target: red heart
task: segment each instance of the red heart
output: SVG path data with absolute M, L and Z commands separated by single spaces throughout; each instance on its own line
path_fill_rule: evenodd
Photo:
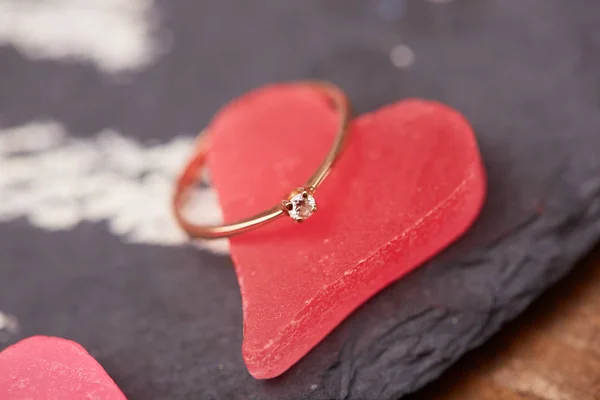
M 75 400 L 86 399 L 109 400 L 125 400 L 125 397 L 113 381 L 106 373 L 99 363 L 83 348 L 79 344 L 65 339 L 54 337 L 35 336 L 21 341 L 16 344 L 5 349 L 0 355 L 0 399 L 6 400 L 21 399 L 40 399 Z
M 231 250 L 242 294 L 244 323 L 243 355 L 250 373 L 258 379 L 271 378 L 284 372 L 320 341 L 356 308 L 383 288 L 437 253 L 466 231 L 478 213 L 485 197 L 485 177 L 472 128 L 460 114 L 441 104 L 422 100 L 406 100 L 362 116 L 353 123 L 347 147 L 330 175 L 316 193 L 319 211 L 300 226 L 286 217 L 267 226 L 231 239 Z M 336 128 L 337 117 L 324 97 L 312 89 L 296 85 L 278 85 L 257 90 L 235 101 L 222 110 L 210 125 L 211 143 L 208 165 L 226 220 L 231 221 L 252 215 L 276 204 L 292 190 L 305 182 L 321 163 L 330 147 Z

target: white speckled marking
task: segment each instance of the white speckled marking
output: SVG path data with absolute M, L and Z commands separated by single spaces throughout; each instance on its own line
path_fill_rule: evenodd
M 19 326 L 17 318 L 11 315 L 4 313 L 0 311 L 0 341 L 4 340 L 4 336 L 15 334 L 19 331 Z
M 0 44 L 11 44 L 29 59 L 62 59 L 69 58 L 92 63 L 101 71 L 112 73 L 138 69 L 154 61 L 165 51 L 164 47 L 168 42 L 168 32 L 159 29 L 157 15 L 153 10 L 153 0 L 104 0 L 100 1 L 82 0 L 0 0 Z
M 49 231 L 67 230 L 84 221 L 92 222 L 107 221 L 110 232 L 123 238 L 127 242 L 172 246 L 184 244 L 188 239 L 177 226 L 171 214 L 170 201 L 175 178 L 191 150 L 193 141 L 192 137 L 177 137 L 167 143 L 145 146 L 112 130 L 106 130 L 89 139 L 69 138 L 61 124 L 50 121 L 40 121 L 0 131 L 0 222 L 25 217 L 35 227 Z M 205 187 L 193 193 L 191 212 L 198 221 L 213 223 L 221 221 L 221 212 L 212 189 Z M 220 253 L 228 253 L 228 240 L 199 243 L 202 247 Z

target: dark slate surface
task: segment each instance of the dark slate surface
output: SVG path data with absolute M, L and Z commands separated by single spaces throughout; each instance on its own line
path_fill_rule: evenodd
M 177 132 L 195 132 L 225 100 L 265 82 L 304 77 L 329 78 L 346 88 L 361 113 L 402 97 L 416 96 L 440 100 L 462 111 L 474 124 L 489 174 L 489 198 L 479 221 L 464 239 L 427 265 L 384 291 L 356 312 L 311 353 L 281 378 L 265 382 L 251 379 L 241 360 L 241 303 L 230 260 L 188 247 L 167 247 L 125 244 L 102 224 L 85 223 L 62 233 L 39 232 L 23 219 L 0 224 L 0 309 L 18 316 L 22 330 L 2 346 L 36 333 L 64 336 L 82 343 L 103 365 L 130 399 L 266 399 L 393 399 L 419 388 L 452 364 L 462 354 L 482 342 L 522 310 L 547 287 L 566 274 L 600 236 L 600 3 L 582 0 L 458 0 L 445 6 L 424 1 L 294 1 L 278 4 L 265 0 L 250 2 L 224 0 L 207 2 L 162 0 L 157 6 L 175 40 L 169 54 L 124 81 L 107 79 L 90 65 L 59 61 L 31 61 L 8 46 L 0 47 L 0 123 L 5 127 L 23 124 L 42 115 L 63 122 L 73 135 L 87 136 L 111 126 L 134 138 L 166 140 Z M 404 71 L 391 65 L 387 52 L 401 40 L 415 51 L 416 63 Z

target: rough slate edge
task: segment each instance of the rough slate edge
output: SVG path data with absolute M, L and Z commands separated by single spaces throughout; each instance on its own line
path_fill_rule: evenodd
M 333 342 L 339 342 L 335 335 L 343 330 L 352 332 L 352 337 L 345 340 L 338 359 L 329 365 L 318 388 L 328 388 L 300 395 L 293 398 L 330 399 L 396 399 L 417 390 L 438 376 L 468 351 L 482 344 L 504 324 L 517 316 L 536 298 L 573 268 L 576 262 L 594 247 L 600 236 L 600 167 L 583 171 L 574 166 L 559 172 L 553 186 L 530 217 L 503 237 L 457 261 L 446 263 L 432 263 L 388 288 L 370 301 L 369 306 L 360 309 L 331 335 Z M 391 323 L 384 331 L 372 332 L 364 328 L 374 321 L 382 318 L 380 305 L 390 302 L 388 297 L 396 297 L 395 302 L 410 301 L 412 296 L 419 296 L 421 284 L 428 286 L 431 295 L 420 310 L 410 315 L 395 316 L 396 324 Z M 314 364 L 320 352 L 318 348 L 281 378 L 265 383 L 265 394 L 277 394 L 295 368 L 301 372 L 304 364 Z M 470 293 L 462 285 L 473 281 L 475 287 L 486 288 L 480 293 Z M 321 346 L 330 347 L 329 338 Z M 473 302 L 473 296 L 477 296 L 478 302 Z
M 579 259 L 592 249 L 600 236 L 600 175 L 598 171 L 586 178 L 580 187 L 571 186 L 566 176 L 561 177 L 557 187 L 541 206 L 539 214 L 534 214 L 511 234 L 455 263 L 437 265 L 433 268 L 446 268 L 454 274 L 470 274 L 471 278 L 464 276 L 462 282 L 479 279 L 477 270 L 484 269 L 488 274 L 492 268 L 497 272 L 498 282 L 488 282 L 489 293 L 479 293 L 480 308 L 473 308 L 463 303 L 461 298 L 436 298 L 438 305 L 433 302 L 419 313 L 404 320 L 399 326 L 429 326 L 425 331 L 415 332 L 415 347 L 409 351 L 401 352 L 384 361 L 403 366 L 404 374 L 414 372 L 408 380 L 415 383 L 402 385 L 395 375 L 382 379 L 391 382 L 396 382 L 393 387 L 380 386 L 377 397 L 393 399 L 417 389 L 437 377 L 465 352 L 482 344 L 505 323 L 513 319 L 550 286 L 568 273 Z M 340 398 L 360 398 L 374 392 L 368 382 L 356 381 L 357 373 L 352 369 L 342 373 L 344 384 L 340 391 Z M 433 288 L 448 285 L 449 281 L 442 273 L 429 282 Z M 374 343 L 389 343 L 396 339 L 393 329 L 378 338 Z M 480 326 L 468 324 L 471 317 L 480 318 L 483 313 L 486 321 Z M 371 363 L 358 354 L 352 354 L 368 366 L 381 361 L 384 356 Z M 442 351 L 436 352 L 428 343 L 445 343 Z M 410 365 L 419 359 L 419 370 L 411 372 Z M 393 347 L 387 350 L 382 347 L 376 350 L 392 354 L 397 350 Z M 450 332 L 454 333 L 454 338 L 444 338 Z M 447 288 L 439 293 L 452 294 Z M 375 354 L 371 348 L 366 357 Z M 522 286 L 521 279 L 530 284 Z

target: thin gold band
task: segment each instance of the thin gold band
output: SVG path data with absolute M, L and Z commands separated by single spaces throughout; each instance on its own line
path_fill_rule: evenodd
M 190 188 L 196 184 L 200 176 L 199 172 L 204 164 L 208 150 L 203 134 L 198 139 L 194 153 L 177 181 L 172 203 L 173 211 L 177 222 L 190 237 L 206 239 L 214 239 L 228 237 L 242 233 L 267 223 L 285 214 L 290 214 L 292 198 L 297 205 L 304 200 L 312 199 L 313 211 L 317 209 L 313 196 L 314 192 L 321 184 L 330 172 L 335 162 L 343 149 L 348 130 L 348 126 L 351 115 L 351 106 L 345 94 L 341 89 L 329 82 L 311 81 L 301 81 L 293 84 L 308 86 L 329 96 L 339 116 L 338 129 L 331 149 L 322 164 L 304 186 L 293 191 L 289 198 L 267 210 L 243 220 L 228 224 L 211 226 L 194 224 L 188 221 L 183 215 L 183 208 Z M 298 217 L 295 221 L 302 222 L 304 218 Z

